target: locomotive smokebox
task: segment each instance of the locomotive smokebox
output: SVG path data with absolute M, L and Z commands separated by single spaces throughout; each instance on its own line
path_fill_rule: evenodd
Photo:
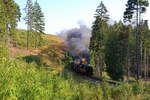
M 87 76 L 92 76 L 93 74 L 93 68 L 89 65 L 90 57 L 88 53 L 83 53 L 82 55 L 81 53 L 79 57 L 74 57 L 74 60 L 71 64 L 71 69 L 76 72 L 80 73 Z
M 82 58 L 81 61 L 82 64 L 88 64 L 88 63 L 86 59 L 87 58 Z

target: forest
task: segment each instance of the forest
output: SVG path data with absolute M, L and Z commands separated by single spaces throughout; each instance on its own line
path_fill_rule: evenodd
M 109 12 L 103 1 L 100 1 L 93 16 L 95 20 L 94 21 L 91 28 L 81 24 L 79 28 L 74 28 L 61 32 L 57 35 L 54 35 L 45 33 L 45 15 L 38 1 L 27 0 L 22 13 L 19 5 L 13 0 L 0 0 L 0 100 L 150 100 L 150 37 L 149 20 L 145 20 L 143 16 L 144 16 L 149 6 L 148 0 L 127 0 L 126 4 L 124 4 L 126 8 L 122 13 L 123 20 L 117 21 L 110 23 L 110 17 Z M 19 20 L 24 20 L 26 25 L 26 29 L 19 29 L 17 28 Z M 26 17 L 21 17 L 23 12 Z

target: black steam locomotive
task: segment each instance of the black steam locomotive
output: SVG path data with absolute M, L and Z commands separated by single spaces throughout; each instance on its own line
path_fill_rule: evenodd
M 89 66 L 87 61 L 86 58 L 82 58 L 80 59 L 75 59 L 71 64 L 71 69 L 76 72 L 79 73 L 80 73 L 87 76 L 92 76 L 93 74 L 93 68 L 90 66 Z

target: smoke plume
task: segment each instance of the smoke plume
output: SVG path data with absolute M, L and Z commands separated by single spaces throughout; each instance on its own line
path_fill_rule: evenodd
M 88 50 L 89 46 L 89 43 L 91 35 L 91 30 L 85 25 L 80 25 L 80 26 L 79 28 L 75 28 L 61 32 L 59 35 L 65 42 L 67 44 L 69 51 L 69 53 L 73 56 L 80 56 L 84 53 L 88 53 L 89 49 Z

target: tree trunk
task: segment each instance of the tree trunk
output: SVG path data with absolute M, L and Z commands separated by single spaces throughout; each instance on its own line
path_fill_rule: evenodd
M 34 44 L 35 42 L 34 48 L 37 48 L 37 36 L 35 36 L 35 39 Z
M 130 55 L 129 46 L 128 44 L 127 51 L 127 56 L 126 60 L 127 58 L 126 67 L 126 71 L 127 79 L 129 79 L 130 75 L 130 69 L 131 65 L 130 60 Z
M 139 79 L 141 78 L 141 35 L 139 29 L 140 16 L 139 5 L 139 1 L 138 4 L 136 14 L 136 27 L 137 25 L 136 30 L 136 78 Z
M 29 48 L 29 30 L 27 30 L 27 51 Z
M 130 57 L 128 58 L 127 71 L 127 76 L 128 80 L 130 76 L 130 69 L 131 65 L 130 61 Z
M 11 32 L 10 34 L 10 28 L 9 24 L 6 24 L 7 36 L 7 45 L 10 47 L 11 42 L 10 44 L 11 38 L 11 34 L 10 36 Z
M 100 77 L 102 77 L 103 65 L 103 58 L 101 54 L 99 61 L 100 65 L 99 63 L 100 73 Z
M 146 77 L 147 75 L 147 81 L 149 78 L 149 56 L 147 56 L 147 67 L 146 71 L 147 69 L 146 73 L 147 71 Z
M 100 62 L 99 63 L 100 59 L 98 55 L 94 56 L 97 57 L 95 59 L 95 63 L 98 74 L 98 77 L 101 77 L 101 73 Z
M 147 63 L 146 56 L 147 58 L 146 50 L 146 46 L 144 49 L 144 78 L 146 81 L 147 77 L 147 64 L 146 61 Z

